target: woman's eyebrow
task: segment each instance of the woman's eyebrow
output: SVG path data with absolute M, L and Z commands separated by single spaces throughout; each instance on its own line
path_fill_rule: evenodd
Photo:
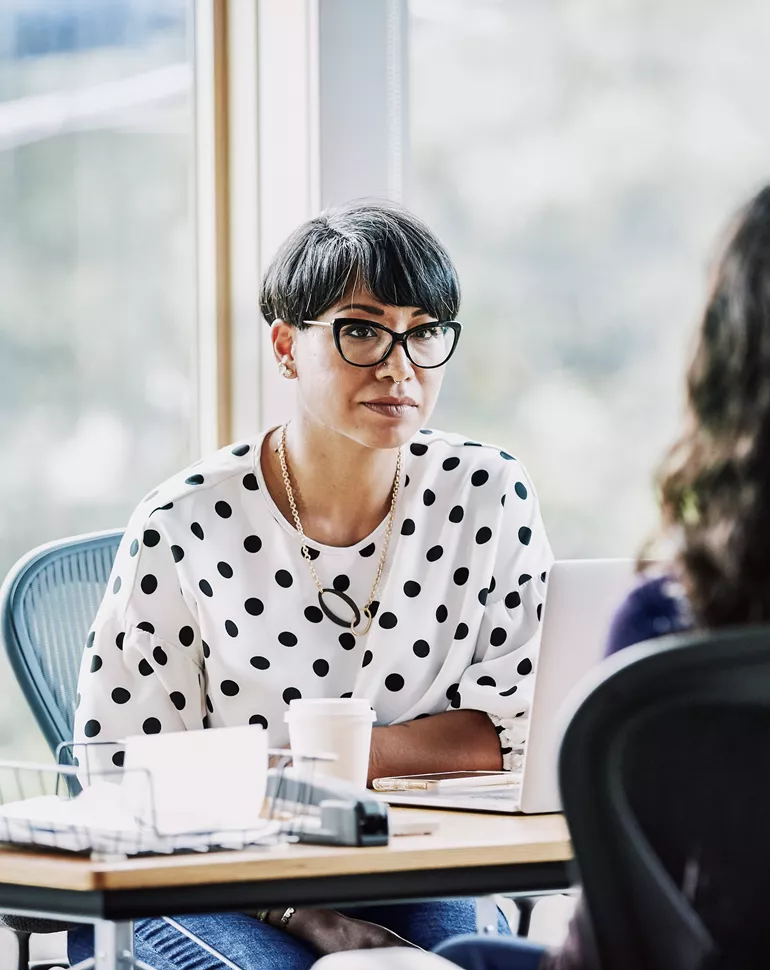
M 346 304 L 338 309 L 343 310 L 356 309 L 365 311 L 373 315 L 384 316 L 386 312 L 380 308 L 368 305 L 353 303 L 355 304 Z

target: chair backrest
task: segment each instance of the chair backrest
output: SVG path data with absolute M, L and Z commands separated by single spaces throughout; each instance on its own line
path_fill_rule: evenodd
M 114 530 L 63 539 L 35 549 L 17 562 L 8 575 L 0 592 L 0 628 L 6 651 L 17 679 L 49 746 L 54 752 L 58 744 L 72 739 L 78 672 L 87 634 L 99 607 L 123 532 Z
M 767 916 L 770 879 L 770 776 L 766 768 L 770 746 L 770 628 L 762 627 L 711 634 L 671 637 L 630 648 L 608 660 L 586 683 L 561 745 L 559 764 L 562 799 L 574 845 L 591 932 L 583 941 L 593 963 L 605 970 L 689 970 L 766 967 L 770 958 L 770 921 Z

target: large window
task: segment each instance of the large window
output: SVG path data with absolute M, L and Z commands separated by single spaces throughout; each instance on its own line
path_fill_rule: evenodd
M 0 10 L 0 482 L 0 575 L 5 573 L 17 557 L 35 545 L 60 536 L 123 524 L 145 491 L 188 461 L 194 447 L 195 250 L 192 212 L 193 126 L 191 15 L 185 0 L 3 0 Z M 0 756 L 40 754 L 43 747 L 4 660 L 0 658 L 3 702 L 0 706 Z
M 531 0 L 410 0 L 411 205 L 438 230 L 458 264 L 464 289 L 462 346 L 451 367 L 435 424 L 501 444 L 526 462 L 538 485 L 550 533 L 558 556 L 633 555 L 656 522 L 650 473 L 679 426 L 685 357 L 706 286 L 706 268 L 730 211 L 770 175 L 770 117 L 766 94 L 770 80 L 770 7 L 762 1 L 670 3 L 649 0 L 550 2 Z

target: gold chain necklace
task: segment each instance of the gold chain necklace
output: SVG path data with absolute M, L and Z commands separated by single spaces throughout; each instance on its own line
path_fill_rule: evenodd
M 374 582 L 367 601 L 363 609 L 359 608 L 352 598 L 343 591 L 323 586 L 314 567 L 294 496 L 287 462 L 285 445 L 287 424 L 281 426 L 278 451 L 284 485 L 296 529 L 302 541 L 301 552 L 307 563 L 318 591 L 319 604 L 324 614 L 337 625 L 349 628 L 351 633 L 356 636 L 364 636 L 369 632 L 372 622 L 371 606 L 376 596 L 386 559 L 394 521 L 397 498 L 400 490 L 402 463 L 402 450 L 399 448 L 390 507 L 386 523 L 383 546 Z M 324 596 L 334 596 L 343 601 L 351 611 L 353 617 L 350 621 L 343 619 L 333 612 L 324 600 Z M 365 617 L 367 626 L 359 632 L 356 628 Z

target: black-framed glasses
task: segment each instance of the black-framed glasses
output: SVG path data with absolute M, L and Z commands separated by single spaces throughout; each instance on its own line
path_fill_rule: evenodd
M 417 367 L 428 369 L 444 366 L 455 351 L 463 325 L 456 321 L 443 321 L 418 325 L 403 332 L 397 332 L 370 320 L 346 318 L 338 318 L 331 322 L 308 320 L 302 322 L 308 325 L 331 327 L 336 348 L 346 362 L 356 367 L 368 367 L 375 366 L 385 361 L 397 343 L 401 344 L 410 362 Z

